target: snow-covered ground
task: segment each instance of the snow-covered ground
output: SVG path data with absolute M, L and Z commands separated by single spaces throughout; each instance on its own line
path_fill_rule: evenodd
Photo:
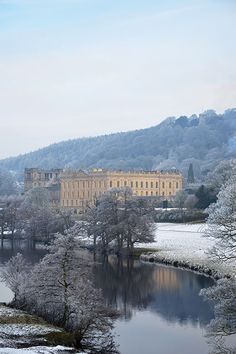
M 219 261 L 213 261 L 209 254 L 209 250 L 214 246 L 215 240 L 204 236 L 204 232 L 207 228 L 207 224 L 182 224 L 158 223 L 156 226 L 155 242 L 148 244 L 140 244 L 135 247 L 148 248 L 152 249 L 152 253 L 151 257 L 156 261 L 163 259 L 170 262 L 176 261 L 183 262 L 190 265 L 190 266 L 195 265 L 208 268 L 213 270 L 219 274 L 236 274 L 236 263 L 219 263 Z M 154 252 L 153 249 L 157 249 L 158 252 Z M 145 260 L 145 256 L 141 258 Z
M 42 346 L 39 346 L 35 347 L 21 349 L 7 348 L 0 348 L 0 354 L 68 354 L 72 353 L 72 350 L 74 349 L 66 348 L 61 346 L 51 347 Z M 81 352 L 77 354 L 87 354 Z
M 0 354 L 68 354 L 76 353 L 81 354 L 73 349 L 60 346 L 55 346 L 53 347 L 47 346 L 47 342 L 43 336 L 48 333 L 62 331 L 58 328 L 47 324 L 42 320 L 28 314 L 22 311 L 10 308 L 0 304 Z M 21 346 L 21 350 L 17 348 Z

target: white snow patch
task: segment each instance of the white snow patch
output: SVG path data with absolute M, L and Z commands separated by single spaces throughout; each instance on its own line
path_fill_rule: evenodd
M 39 347 L 34 347 L 21 349 L 7 348 L 0 348 L 0 353 L 3 354 L 60 354 L 73 352 L 74 354 L 74 349 L 60 346 L 53 347 L 37 346 Z M 77 352 L 77 354 L 85 354 L 87 353 Z
M 25 324 L 2 324 L 4 325 L 0 325 L 0 335 L 5 334 L 3 335 L 14 336 L 21 336 L 19 337 L 26 336 L 32 336 L 43 335 L 52 332 L 61 331 L 53 327 L 51 327 L 42 325 L 38 325 L 34 324 L 35 325 Z
M 219 261 L 212 260 L 209 254 L 209 250 L 214 246 L 215 242 L 214 238 L 205 237 L 204 234 L 207 228 L 207 224 L 181 224 L 161 223 L 157 223 L 156 226 L 155 242 L 147 244 L 139 244 L 135 246 L 143 248 L 158 249 L 157 253 L 153 252 L 153 256 L 159 258 L 164 258 L 168 261 L 182 261 L 191 265 L 199 265 L 214 270 L 219 273 L 230 274 L 236 274 L 236 266 L 235 262 L 229 262 L 219 263 Z

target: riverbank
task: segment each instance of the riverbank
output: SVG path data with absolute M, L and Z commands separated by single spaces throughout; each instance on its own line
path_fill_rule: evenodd
M 141 254 L 140 259 L 146 262 L 156 262 L 192 270 L 214 277 L 216 279 L 228 276 L 236 276 L 236 266 L 235 262 L 220 262 L 211 258 L 209 253 L 211 248 L 215 245 L 215 240 L 204 236 L 207 226 L 206 224 L 179 224 L 161 223 L 157 225 L 155 238 L 155 242 L 148 244 L 142 244 L 137 246 L 137 248 L 141 247 L 147 250 Z
M 72 348 L 63 345 L 59 345 L 61 341 L 66 341 L 66 333 L 61 329 L 55 326 L 50 325 L 40 318 L 19 310 L 11 308 L 5 305 L 0 303 L 0 354 L 43 354 L 41 353 L 49 354 L 83 354 Z

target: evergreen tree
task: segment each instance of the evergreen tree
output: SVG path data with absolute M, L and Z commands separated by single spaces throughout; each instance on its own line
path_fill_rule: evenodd
M 188 176 L 187 180 L 188 184 L 194 183 L 195 181 L 193 168 L 193 164 L 191 163 L 190 163 L 188 171 Z
M 196 195 L 198 201 L 197 202 L 195 206 L 196 208 L 201 209 L 206 209 L 210 204 L 215 202 L 216 200 L 216 196 L 213 189 L 211 188 L 207 188 L 203 185 L 201 185 L 195 194 L 195 197 Z

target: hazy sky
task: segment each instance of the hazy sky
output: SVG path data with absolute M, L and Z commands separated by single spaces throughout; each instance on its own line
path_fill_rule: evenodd
M 219 112 L 236 105 L 236 0 L 57 0 L 0 0 L 0 158 L 27 152 L 54 142 L 73 138 L 141 128 L 155 125 L 168 116 L 199 113 L 207 109 L 214 109 Z

